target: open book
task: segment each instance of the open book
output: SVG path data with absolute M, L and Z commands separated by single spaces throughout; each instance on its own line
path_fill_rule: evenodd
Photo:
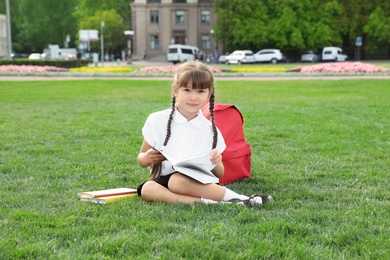
M 218 183 L 219 179 L 210 171 L 215 168 L 216 165 L 211 163 L 209 154 L 205 154 L 200 156 L 190 158 L 183 161 L 177 161 L 162 151 L 158 150 L 172 165 L 172 168 L 176 171 L 181 173 L 198 181 L 205 184 L 208 183 Z

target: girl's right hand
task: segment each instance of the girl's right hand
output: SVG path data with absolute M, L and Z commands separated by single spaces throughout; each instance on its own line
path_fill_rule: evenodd
M 159 152 L 159 151 L 152 148 L 150 148 L 150 149 L 146 151 L 144 156 L 149 165 L 159 163 L 167 159 Z
M 144 140 L 142 144 L 140 152 L 137 158 L 138 163 L 143 167 L 147 167 L 153 164 L 159 163 L 165 160 L 165 157 L 158 151 L 151 146 Z

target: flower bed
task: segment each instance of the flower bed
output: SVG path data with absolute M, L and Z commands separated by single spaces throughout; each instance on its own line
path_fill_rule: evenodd
M 152 66 L 141 68 L 143 69 L 134 70 L 134 72 L 145 73 L 175 73 L 177 70 L 179 65 L 174 65 L 176 66 L 171 65 L 169 66 Z M 222 70 L 220 68 L 212 66 L 208 66 L 209 68 L 213 73 L 218 72 L 222 72 Z
M 132 72 L 132 68 L 128 67 L 123 67 L 117 66 L 119 67 L 88 67 L 72 68 L 68 71 L 73 72 L 77 72 L 96 73 L 100 72 L 113 73 L 127 73 Z
M 280 67 L 245 67 L 237 68 L 239 67 L 234 67 L 229 71 L 232 72 L 285 72 L 288 71 L 284 68 Z
M 373 73 L 390 72 L 390 69 L 383 67 L 365 63 L 359 62 L 334 62 L 330 63 L 324 63 L 307 66 L 295 68 L 289 71 L 293 72 L 314 73 Z
M 51 66 L 45 66 L 25 65 L 3 65 L 1 66 L 0 67 L 0 72 L 66 72 L 70 70 L 66 68 L 62 68 Z

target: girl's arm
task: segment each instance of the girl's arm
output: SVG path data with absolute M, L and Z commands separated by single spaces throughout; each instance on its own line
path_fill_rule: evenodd
M 144 140 L 142 144 L 140 152 L 137 158 L 137 160 L 141 167 L 147 167 L 153 164 L 159 163 L 165 160 L 165 158 L 161 153 L 154 149 Z
M 216 166 L 212 171 L 215 176 L 219 178 L 222 178 L 224 174 L 224 166 L 222 162 L 222 156 L 220 152 L 216 149 L 213 149 L 210 154 L 211 161 L 215 164 L 216 164 Z

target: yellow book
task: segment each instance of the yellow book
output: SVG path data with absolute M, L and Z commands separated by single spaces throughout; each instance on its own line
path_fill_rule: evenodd
M 88 196 L 80 196 L 80 201 L 87 202 L 95 203 L 100 204 L 106 204 L 113 203 L 119 201 L 123 199 L 133 198 L 137 197 L 137 194 L 135 193 L 131 194 L 128 194 L 112 196 L 101 197 L 95 198 Z

